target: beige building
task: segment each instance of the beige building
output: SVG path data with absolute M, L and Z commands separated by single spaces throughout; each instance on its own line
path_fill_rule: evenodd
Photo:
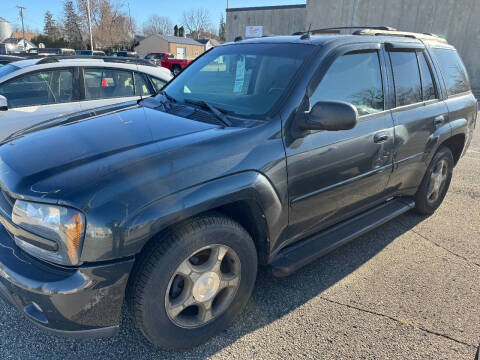
M 159 52 L 170 53 L 179 59 L 193 59 L 195 58 L 204 52 L 204 45 L 192 39 L 180 37 L 156 34 L 147 37 L 139 42 L 139 44 L 135 47 L 135 51 L 142 57 L 152 52 Z

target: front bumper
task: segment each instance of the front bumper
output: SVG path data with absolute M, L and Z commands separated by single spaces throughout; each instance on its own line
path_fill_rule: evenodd
M 121 310 L 124 299 L 126 285 L 134 260 L 130 259 L 92 266 L 86 265 L 76 268 L 67 268 L 50 265 L 39 261 L 28 255 L 18 248 L 4 227 L 0 225 L 0 296 L 23 313 L 34 323 L 40 327 L 56 334 L 77 337 L 88 337 L 111 336 L 118 332 Z

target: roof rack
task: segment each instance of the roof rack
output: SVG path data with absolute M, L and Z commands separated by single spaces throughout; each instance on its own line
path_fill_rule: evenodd
M 443 43 L 447 43 L 447 41 L 439 36 L 431 33 L 419 33 L 402 31 L 392 30 L 384 30 L 372 28 L 364 28 L 366 29 L 359 30 L 353 33 L 353 35 L 362 35 L 385 36 L 396 36 L 412 38 L 420 40 L 426 40 L 439 42 Z
M 109 56 L 73 55 L 68 56 L 47 56 L 40 59 L 36 64 L 43 64 L 59 62 L 59 60 L 83 59 L 87 60 L 90 59 L 103 60 L 104 62 L 119 63 L 135 64 L 140 65 L 151 66 L 155 67 L 156 65 L 150 62 L 149 60 L 130 57 L 119 57 Z
M 407 37 L 416 39 L 423 40 L 435 41 L 443 43 L 447 43 L 447 41 L 439 36 L 432 33 L 419 33 L 403 31 L 399 31 L 393 27 L 383 26 L 344 26 L 342 27 L 332 27 L 317 29 L 312 30 L 304 32 L 297 32 L 291 35 L 299 35 L 312 34 L 331 33 L 338 30 L 353 30 L 355 29 L 358 30 L 352 33 L 354 35 L 362 35 L 385 36 L 392 36 Z
M 361 29 L 375 29 L 377 30 L 392 31 L 397 29 L 391 27 L 385 26 L 343 26 L 341 27 L 332 27 L 316 29 L 306 31 L 298 32 L 293 33 L 292 35 L 302 35 L 306 34 L 310 32 L 311 34 L 326 33 L 331 32 L 337 30 Z

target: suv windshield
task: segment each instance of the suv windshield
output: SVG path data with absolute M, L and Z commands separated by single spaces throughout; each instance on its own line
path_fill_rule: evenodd
M 224 111 L 241 116 L 247 116 L 264 117 L 284 93 L 288 87 L 292 79 L 304 62 L 313 53 L 315 46 L 299 44 L 234 44 L 216 48 L 198 59 L 188 67 L 173 81 L 164 89 L 168 96 L 181 103 L 185 103 L 190 100 L 207 102 Z

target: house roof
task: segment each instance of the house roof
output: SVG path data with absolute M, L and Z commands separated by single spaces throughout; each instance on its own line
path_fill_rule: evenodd
M 37 36 L 39 34 L 33 33 L 25 33 L 25 38 L 26 40 L 31 41 L 32 39 L 33 38 Z M 13 38 L 22 38 L 23 36 L 22 32 L 13 32 L 12 35 Z
M 217 39 L 199 39 L 198 42 L 200 42 L 202 44 L 206 44 L 210 41 L 211 42 L 213 46 L 217 46 L 221 44 L 220 43 Z
M 155 36 L 161 38 L 166 41 L 170 43 L 177 43 L 182 44 L 197 45 L 202 46 L 202 44 L 195 40 L 194 39 L 181 37 L 166 35 L 157 34 L 149 36 Z

